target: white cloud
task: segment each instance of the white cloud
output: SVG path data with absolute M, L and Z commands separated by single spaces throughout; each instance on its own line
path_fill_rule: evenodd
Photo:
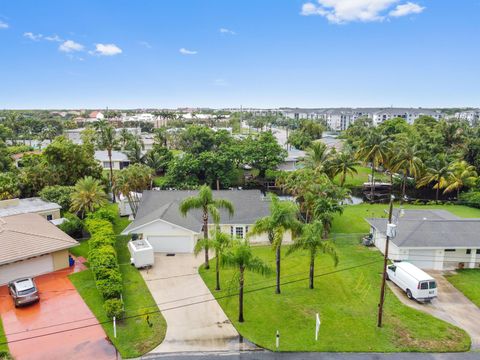
M 405 4 L 401 4 L 396 6 L 395 10 L 390 11 L 389 15 L 394 17 L 398 17 L 405 16 L 411 14 L 417 14 L 422 12 L 426 8 L 412 2 L 408 2 Z
M 72 40 L 66 40 L 59 46 L 59 50 L 63 52 L 69 53 L 78 51 L 82 51 L 84 50 L 84 46 Z
M 5 29 L 9 28 L 9 24 L 5 22 L 0 20 L 0 29 Z
M 399 4 L 393 9 L 391 8 L 401 0 L 317 0 L 317 3 L 309 2 L 303 4 L 300 14 L 306 16 L 316 15 L 325 17 L 329 22 L 339 24 L 357 21 L 362 22 L 384 21 L 388 16 L 399 17 L 414 13 L 420 13 L 424 8 L 417 4 L 410 2 Z
M 29 39 L 34 41 L 38 41 L 43 38 L 43 35 L 41 34 L 35 34 L 31 32 L 26 32 L 22 35 L 25 37 Z
M 228 86 L 228 82 L 224 79 L 222 78 L 218 78 L 213 81 L 213 85 L 217 86 L 222 87 Z
M 57 42 L 61 42 L 64 40 L 62 39 L 57 35 L 51 35 L 49 36 L 45 36 L 44 39 L 48 41 Z
M 180 50 L 179 48 L 179 52 L 184 55 L 194 55 L 198 53 L 197 51 L 193 50 L 189 50 L 185 48 L 181 48 Z
M 99 44 L 95 44 L 96 48 L 95 51 L 89 53 L 101 56 L 112 56 L 117 55 L 122 53 L 122 49 L 117 46 L 118 45 L 112 44 L 105 44 L 97 43 Z
M 140 41 L 139 43 L 140 45 L 145 47 L 146 48 L 151 49 L 152 47 L 152 45 L 146 41 Z
M 236 32 L 232 30 L 225 28 L 221 28 L 220 27 L 219 32 L 225 34 L 236 35 Z

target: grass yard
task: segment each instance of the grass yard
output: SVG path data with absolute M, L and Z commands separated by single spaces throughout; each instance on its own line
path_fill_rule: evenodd
M 446 276 L 447 280 L 459 290 L 468 298 L 475 304 L 480 307 L 480 269 L 460 269 L 462 270 L 457 270 L 455 275 Z
M 138 357 L 153 349 L 164 339 L 166 330 L 166 323 L 138 270 L 129 264 L 130 260 L 127 244 L 129 237 L 118 235 L 116 248 L 121 271 L 124 283 L 123 299 L 125 305 L 126 317 L 134 316 L 117 323 L 117 338 L 113 338 L 113 325 L 109 323 L 102 325 L 107 334 L 121 354 L 122 358 Z M 71 280 L 87 304 L 100 322 L 106 321 L 107 317 L 103 309 L 103 300 L 95 286 L 93 275 L 90 270 L 80 272 L 70 275 Z M 114 230 L 118 234 L 126 227 L 129 222 L 127 218 L 118 218 L 114 225 Z M 84 241 L 72 253 L 86 257 L 88 252 L 88 241 Z
M 371 175 L 371 169 L 367 167 L 361 166 L 356 166 L 357 171 L 358 173 L 351 176 L 347 176 L 345 182 L 345 186 L 350 188 L 351 187 L 362 187 L 363 183 L 368 182 L 368 176 Z M 385 181 L 389 182 L 389 177 L 383 173 L 375 172 L 375 181 Z M 339 183 L 340 175 L 334 178 L 334 182 Z
M 9 354 L 8 344 L 4 343 L 6 342 L 6 339 L 2 323 L 1 318 L 0 319 L 0 360 L 7 359 L 8 359 L 8 355 L 6 354 Z
M 358 266 L 352 269 L 317 277 L 314 290 L 308 289 L 308 255 L 300 252 L 282 259 L 282 283 L 293 281 L 292 283 L 283 285 L 281 295 L 274 294 L 275 274 L 266 277 L 246 272 L 245 323 L 238 323 L 238 296 L 219 298 L 229 294 L 233 295 L 237 288 L 237 282 L 230 283 L 236 271 L 226 269 L 221 271 L 222 291 L 215 292 L 215 276 L 214 267 L 210 270 L 200 269 L 200 273 L 206 283 L 236 328 L 245 338 L 267 349 L 275 350 L 275 334 L 278 329 L 281 335 L 280 351 L 386 352 L 405 351 L 445 352 L 450 351 L 468 351 L 470 344 L 470 339 L 463 330 L 428 315 L 405 306 L 387 289 L 384 320 L 384 328 L 378 329 L 376 325 L 379 288 L 381 279 L 382 259 L 380 253 L 358 245 L 358 239 L 346 238 L 336 240 L 340 261 L 338 267 L 334 269 L 331 258 L 325 255 L 318 256 L 316 267 L 316 276 L 333 271 Z M 274 266 L 274 253 L 270 247 L 254 247 L 255 254 Z M 315 316 L 318 311 L 322 321 L 318 341 L 314 340 Z M 248 291 L 271 286 L 272 287 L 248 293 Z
M 332 236 L 336 236 L 334 233 L 351 233 L 365 234 L 369 232 L 370 227 L 364 218 L 375 217 L 388 217 L 384 210 L 388 210 L 388 204 L 373 204 L 363 203 L 358 205 L 352 205 L 346 206 L 342 215 L 337 215 L 334 219 L 332 226 Z M 426 210 L 431 209 L 439 209 L 446 210 L 460 217 L 471 218 L 480 218 L 480 209 L 473 208 L 459 205 L 412 205 L 406 204 L 401 206 L 405 209 L 422 209 Z M 397 203 L 394 205 L 394 209 L 400 209 L 401 205 Z

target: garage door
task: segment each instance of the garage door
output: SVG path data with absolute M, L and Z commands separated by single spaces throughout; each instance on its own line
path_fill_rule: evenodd
M 53 263 L 52 256 L 50 254 L 38 257 L 37 257 L 22 261 L 0 266 L 0 285 L 5 284 L 12 280 L 23 277 L 28 277 L 35 276 L 51 272 L 53 271 Z
M 155 252 L 170 253 L 192 253 L 194 247 L 193 236 L 148 236 L 148 240 L 154 249 Z
M 416 266 L 422 269 L 434 269 L 435 267 L 435 251 L 433 250 L 410 250 L 409 252 L 409 256 L 408 261 L 415 265 Z

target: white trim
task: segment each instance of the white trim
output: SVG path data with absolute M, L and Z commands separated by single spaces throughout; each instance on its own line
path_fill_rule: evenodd
M 188 229 L 179 225 L 166 221 L 162 219 L 156 219 L 154 220 L 141 225 L 128 230 L 128 232 L 122 231 L 121 235 L 128 235 L 132 233 L 132 231 L 140 229 L 145 226 L 150 225 L 154 223 L 159 222 L 165 223 L 173 226 L 179 228 L 183 229 L 190 232 L 194 234 L 198 234 L 201 232 L 196 232 L 190 229 Z

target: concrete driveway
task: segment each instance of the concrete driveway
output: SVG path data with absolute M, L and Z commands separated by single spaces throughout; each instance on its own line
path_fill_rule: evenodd
M 105 332 L 68 278 L 71 269 L 67 269 L 40 276 L 35 278 L 40 294 L 40 303 L 20 308 L 15 308 L 6 286 L 0 287 L 0 312 L 10 351 L 15 360 L 75 359 L 86 360 L 94 359 L 98 360 L 109 359 L 115 359 L 115 349 L 107 339 Z
M 219 351 L 241 350 L 247 348 L 253 348 L 246 344 L 240 343 L 239 335 L 228 319 L 220 306 L 214 298 L 198 273 L 198 268 L 202 262 L 203 256 L 196 257 L 192 254 L 178 254 L 174 256 L 167 256 L 163 254 L 155 254 L 155 267 L 141 272 L 154 298 L 167 322 L 167 330 L 165 339 L 152 353 Z
M 422 304 L 408 299 L 403 291 L 390 281 L 387 282 L 390 288 L 404 304 L 411 307 L 425 312 L 465 330 L 471 338 L 472 343 L 471 350 L 480 350 L 480 309 L 474 304 L 452 285 L 438 272 L 428 271 L 429 274 L 434 277 L 437 282 L 438 290 L 438 297 L 430 303 Z

